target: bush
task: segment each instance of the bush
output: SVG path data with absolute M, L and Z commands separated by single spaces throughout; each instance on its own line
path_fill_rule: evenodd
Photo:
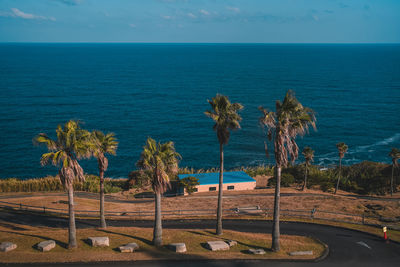
M 191 194 L 196 191 L 196 186 L 200 184 L 197 178 L 192 176 L 189 176 L 180 180 L 180 185 L 186 189 L 186 192 L 189 194 Z
M 282 173 L 281 176 L 281 187 L 288 187 L 295 182 L 294 176 L 289 173 Z M 275 186 L 276 184 L 276 177 L 274 177 L 268 180 L 268 186 Z

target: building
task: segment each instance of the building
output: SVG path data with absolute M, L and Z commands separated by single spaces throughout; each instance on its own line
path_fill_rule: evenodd
M 256 180 L 251 177 L 242 171 L 236 171 L 232 172 L 224 172 L 223 177 L 223 190 L 250 190 L 255 189 L 256 185 Z M 219 173 L 211 173 L 189 174 L 182 174 L 177 176 L 181 179 L 188 177 L 196 177 L 200 184 L 196 186 L 196 192 L 201 192 L 218 191 L 219 183 Z M 179 193 L 183 193 L 183 188 L 181 188 Z

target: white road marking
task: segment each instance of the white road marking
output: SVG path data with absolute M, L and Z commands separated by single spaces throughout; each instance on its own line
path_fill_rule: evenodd
M 369 248 L 367 249 L 372 249 L 369 245 L 362 241 L 360 241 L 356 243 L 362 246 Z

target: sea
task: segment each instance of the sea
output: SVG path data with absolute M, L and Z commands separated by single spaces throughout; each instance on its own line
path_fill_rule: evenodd
M 15 177 L 25 179 L 57 174 L 57 167 L 40 165 L 40 157 L 47 149 L 33 145 L 32 140 L 35 135 L 45 132 L 54 139 L 56 126 L 72 119 L 82 120 L 84 129 L 115 133 L 119 145 L 116 156 L 109 156 L 109 166 L 106 177 L 119 178 L 127 177 L 130 171 L 134 170 L 146 140 L 149 136 L 161 142 L 174 141 L 177 152 L 182 156 L 180 167 L 209 168 L 219 166 L 219 148 L 217 136 L 213 129 L 213 121 L 203 113 L 211 107 L 207 101 L 219 93 L 228 96 L 231 102 L 240 102 L 244 107 L 241 113 L 241 129 L 232 132 L 229 142 L 224 148 L 226 170 L 242 166 L 274 165 L 273 150 L 267 159 L 264 149 L 265 133 L 258 123 L 260 115 L 259 106 L 275 110 L 275 102 L 283 99 L 287 90 L 292 89 L 301 103 L 315 111 L 317 119 L 317 130 L 297 139 L 300 149 L 307 145 L 315 150 L 314 164 L 324 167 L 335 166 L 338 161 L 337 142 L 345 142 L 349 149 L 343 160 L 344 165 L 354 164 L 365 160 L 390 163 L 389 153 L 392 147 L 400 148 L 400 44 L 157 44 L 25 43 L 1 43 L 0 51 L 0 178 Z M 81 160 L 85 172 L 98 174 L 97 160 Z M 297 163 L 305 159 L 300 155 Z

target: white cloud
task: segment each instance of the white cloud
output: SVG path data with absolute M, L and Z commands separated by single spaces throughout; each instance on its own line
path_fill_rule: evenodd
M 173 19 L 171 18 L 173 17 L 169 16 L 165 15 L 167 16 L 163 16 L 161 17 L 167 20 Z
M 319 17 L 315 15 L 312 15 L 312 16 L 314 20 L 315 21 L 319 21 Z
M 26 13 L 16 8 L 11 8 L 12 13 L 11 14 L 10 16 L 14 17 L 18 17 L 24 19 L 31 19 L 44 20 L 48 20 L 55 21 L 57 20 L 53 17 L 48 17 Z
M 128 25 L 132 28 L 136 28 L 138 26 L 135 24 L 130 24 Z
M 237 7 L 233 7 L 230 6 L 226 7 L 226 9 L 232 11 L 236 13 L 239 13 L 240 12 L 240 8 Z
M 187 16 L 191 18 L 197 18 L 197 16 L 192 13 L 188 13 Z
M 202 9 L 198 11 L 200 12 L 200 13 L 204 15 L 209 15 L 210 13 L 206 10 Z
M 67 5 L 73 6 L 81 4 L 84 1 L 82 0 L 54 0 L 52 1 L 56 1 L 61 3 Z

